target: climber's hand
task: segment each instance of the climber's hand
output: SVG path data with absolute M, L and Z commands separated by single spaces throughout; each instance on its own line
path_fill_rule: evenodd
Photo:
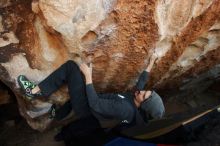
M 150 59 L 150 62 L 154 63 L 158 58 L 157 54 L 155 53 L 153 53 Z
M 153 54 L 150 59 L 148 66 L 147 65 L 146 71 L 149 72 L 152 70 L 154 64 L 157 59 L 157 56 L 154 54 Z
M 90 68 L 87 64 L 83 63 L 81 64 L 80 65 L 80 69 L 84 75 L 86 80 L 86 84 L 88 84 L 92 83 L 92 65 L 90 65 Z

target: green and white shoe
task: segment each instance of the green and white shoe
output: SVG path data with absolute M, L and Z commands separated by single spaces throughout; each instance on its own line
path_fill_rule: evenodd
M 24 75 L 19 75 L 17 79 L 20 86 L 25 95 L 26 99 L 31 100 L 37 96 L 39 96 L 39 94 L 32 94 L 32 89 L 36 87 L 37 85 L 27 79 Z

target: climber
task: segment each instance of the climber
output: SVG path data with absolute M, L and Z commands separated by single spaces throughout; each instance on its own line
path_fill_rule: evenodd
M 134 124 L 144 124 L 150 119 L 157 119 L 161 118 L 164 114 L 165 110 L 162 100 L 158 94 L 154 91 L 146 90 L 145 92 L 144 87 L 148 79 L 149 74 L 154 64 L 156 57 L 152 56 L 150 60 L 149 64 L 145 70 L 141 74 L 135 88 L 135 92 L 118 93 L 114 93 L 98 94 L 93 87 L 91 65 L 90 68 L 87 64 L 83 63 L 79 66 L 73 61 L 68 61 L 62 65 L 45 79 L 40 83 L 36 85 L 27 79 L 23 74 L 18 77 L 18 82 L 25 95 L 27 99 L 31 100 L 39 96 L 49 97 L 49 96 L 60 87 L 63 83 L 67 83 L 70 97 L 70 100 L 61 107 L 62 110 L 58 110 L 54 107 L 51 111 L 51 117 L 59 120 L 63 118 L 73 109 L 75 114 L 78 119 L 82 118 L 86 119 L 90 116 L 94 122 L 96 126 L 101 126 L 96 123 L 96 119 L 115 119 L 119 120 L 119 124 L 131 125 Z M 91 124 L 88 119 L 87 126 Z M 96 118 L 95 120 L 93 114 Z

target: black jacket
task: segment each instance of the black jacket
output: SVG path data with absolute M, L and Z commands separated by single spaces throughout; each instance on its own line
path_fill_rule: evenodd
M 98 119 L 102 116 L 105 119 L 116 119 L 121 121 L 121 123 L 127 123 L 129 124 L 133 122 L 136 124 L 144 124 L 144 121 L 134 103 L 134 92 L 118 93 L 97 94 L 93 86 L 93 84 L 89 84 L 87 85 L 86 86 L 86 91 L 90 108 L 92 109 L 94 114 Z M 135 88 L 138 90 L 144 90 L 145 85 L 147 82 L 149 73 L 145 71 L 143 71 L 139 78 Z

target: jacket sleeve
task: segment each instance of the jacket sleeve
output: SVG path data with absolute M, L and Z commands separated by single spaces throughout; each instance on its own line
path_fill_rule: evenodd
M 145 71 L 143 71 L 140 76 L 137 83 L 136 84 L 136 88 L 139 90 L 143 90 L 149 78 L 149 72 Z
M 125 100 L 118 98 L 110 98 L 112 99 L 106 98 L 100 98 L 97 94 L 94 88 L 93 84 L 89 84 L 87 85 L 86 86 L 86 91 L 90 108 L 91 108 L 96 112 L 100 114 L 105 116 L 109 116 L 116 119 L 123 121 L 127 121 L 129 123 L 134 119 L 134 115 L 135 115 L 134 111 L 131 105 Z

